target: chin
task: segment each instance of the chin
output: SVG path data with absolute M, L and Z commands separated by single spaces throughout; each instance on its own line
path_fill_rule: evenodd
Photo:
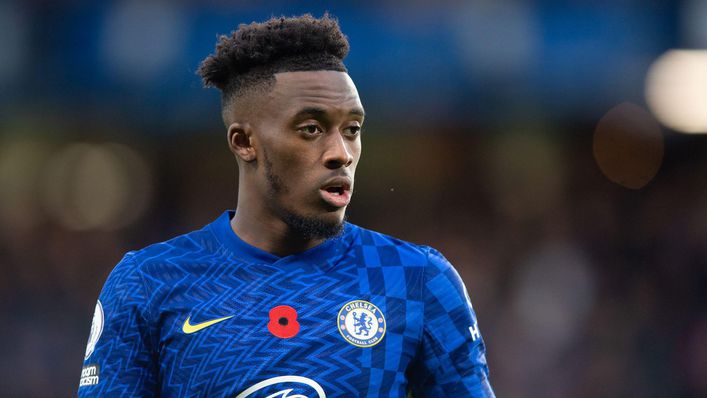
M 327 212 L 323 214 L 315 215 L 304 215 L 289 211 L 285 211 L 282 217 L 283 221 L 296 233 L 304 239 L 327 239 L 339 235 L 343 230 L 345 215 L 345 208 L 341 208 L 334 212 Z
M 336 208 L 332 210 L 328 211 L 320 216 L 323 220 L 326 220 L 330 222 L 336 222 L 340 223 L 344 221 L 346 217 L 345 215 L 346 213 L 346 207 L 342 208 Z

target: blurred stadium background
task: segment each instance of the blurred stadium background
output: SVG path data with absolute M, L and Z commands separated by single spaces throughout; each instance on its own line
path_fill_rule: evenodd
M 217 33 L 228 33 L 239 23 L 310 12 L 320 16 L 326 9 L 338 17 L 352 48 L 347 64 L 368 112 L 351 222 L 441 249 L 456 266 L 467 283 L 487 343 L 493 383 L 499 397 L 703 397 L 707 395 L 707 141 L 707 128 L 707 1 L 415 1 L 339 2 L 327 6 L 299 1 L 0 1 L 0 307 L 2 313 L 0 371 L 0 395 L 10 397 L 65 397 L 75 394 L 95 300 L 104 279 L 123 253 L 202 226 L 236 203 L 236 165 L 226 147 L 217 91 L 202 89 L 194 69 L 214 47 Z

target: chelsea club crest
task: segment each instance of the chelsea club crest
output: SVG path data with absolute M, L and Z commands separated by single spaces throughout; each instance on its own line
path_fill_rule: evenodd
M 379 343 L 384 337 L 386 330 L 386 322 L 383 314 L 378 307 L 371 303 L 363 300 L 355 300 L 347 303 L 341 308 L 337 317 L 338 327 L 339 331 L 346 341 L 355 346 L 364 348 L 371 347 Z

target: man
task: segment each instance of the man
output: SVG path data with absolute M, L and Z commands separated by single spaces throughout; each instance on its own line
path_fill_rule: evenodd
M 220 88 L 229 147 L 239 164 L 239 188 L 236 212 L 228 211 L 201 230 L 127 254 L 108 277 L 96 307 L 80 382 L 79 396 L 272 397 L 405 397 L 409 392 L 415 397 L 492 397 L 482 338 L 467 294 L 459 276 L 439 251 L 405 242 L 344 222 L 345 211 L 354 189 L 354 173 L 361 154 L 361 130 L 365 114 L 356 89 L 342 62 L 349 46 L 336 21 L 326 16 L 318 20 L 308 15 L 240 26 L 230 37 L 221 37 L 215 52 L 204 61 L 199 71 L 206 85 Z

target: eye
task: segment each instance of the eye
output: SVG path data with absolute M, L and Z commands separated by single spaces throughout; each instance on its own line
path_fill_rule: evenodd
M 361 126 L 353 125 L 355 126 L 350 126 L 344 129 L 344 132 L 349 135 L 355 136 L 359 134 L 361 132 L 362 128 Z
M 303 134 L 308 135 L 315 135 L 323 133 L 323 130 L 318 126 L 314 124 L 303 126 L 302 126 L 297 129 L 297 131 Z

